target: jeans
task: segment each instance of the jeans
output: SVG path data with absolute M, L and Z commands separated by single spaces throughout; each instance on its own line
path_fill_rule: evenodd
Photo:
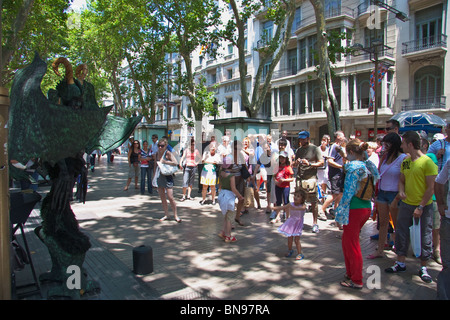
M 410 235 L 409 228 L 412 224 L 413 220 L 413 213 L 417 206 L 407 204 L 401 201 L 399 207 L 398 217 L 397 218 L 395 242 L 396 252 L 398 256 L 407 256 L 410 243 Z M 420 258 L 423 262 L 429 260 L 432 256 L 432 232 L 433 210 L 433 205 L 431 204 L 424 207 L 420 220 L 421 230 L 421 254 Z
M 152 169 L 148 167 L 142 167 L 141 165 L 141 181 L 140 188 L 141 194 L 144 194 L 145 192 L 145 181 L 147 175 L 147 182 L 148 192 L 151 193 L 152 193 Z
M 285 205 L 289 203 L 289 201 L 290 187 L 286 187 L 284 188 L 277 186 L 275 186 L 276 204 L 278 206 L 279 206 L 283 203 Z
M 441 216 L 440 239 L 440 249 L 443 269 L 442 269 L 437 278 L 437 300 L 450 300 L 450 218 L 444 217 L 446 216 Z

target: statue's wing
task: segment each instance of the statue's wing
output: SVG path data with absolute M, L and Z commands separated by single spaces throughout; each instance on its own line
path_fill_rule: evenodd
M 17 71 L 12 86 L 10 95 L 9 134 L 8 148 L 9 158 L 17 160 L 22 163 L 26 163 L 31 158 L 40 158 L 44 161 L 56 162 L 67 157 L 74 156 L 85 148 L 89 141 L 99 133 L 111 108 L 99 108 L 85 107 L 78 109 L 67 106 L 54 104 L 47 99 L 42 92 L 40 85 L 47 68 L 46 63 L 36 54 L 32 63 L 24 69 Z
M 133 132 L 136 126 L 141 122 L 142 116 L 136 116 L 128 119 L 116 116 L 108 115 L 107 119 L 101 131 L 98 136 L 93 139 L 88 145 L 86 149 L 88 153 L 98 149 L 103 153 L 110 151 L 118 147 L 124 143 L 129 137 Z

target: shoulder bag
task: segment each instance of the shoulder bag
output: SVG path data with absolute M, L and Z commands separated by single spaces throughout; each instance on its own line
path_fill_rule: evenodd
M 158 161 L 157 163 L 161 173 L 162 174 L 166 176 L 172 175 L 178 171 L 178 166 L 176 165 L 164 164 L 160 162 L 162 161 Z M 164 158 L 167 151 L 168 150 L 166 150 L 163 155 L 162 158 Z

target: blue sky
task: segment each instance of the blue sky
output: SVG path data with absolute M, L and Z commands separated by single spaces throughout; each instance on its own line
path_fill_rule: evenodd
M 75 0 L 71 3 L 71 7 L 74 11 L 78 11 L 84 6 L 85 8 L 86 4 L 86 0 Z

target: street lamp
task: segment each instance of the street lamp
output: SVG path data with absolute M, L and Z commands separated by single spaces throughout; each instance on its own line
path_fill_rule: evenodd
M 374 5 L 381 7 L 395 14 L 395 17 L 400 20 L 404 22 L 408 21 L 409 20 L 408 16 L 404 13 L 398 10 L 393 7 L 388 5 L 382 1 L 378 0 L 371 0 Z
M 378 96 L 379 90 L 378 72 L 379 66 L 379 53 L 391 48 L 383 44 L 383 41 L 379 39 L 371 41 L 371 47 L 364 47 L 361 44 L 357 43 L 352 46 L 354 56 L 359 56 L 368 53 L 370 54 L 370 60 L 374 62 L 375 71 L 374 98 L 375 102 L 374 103 L 374 137 L 376 137 L 378 130 L 378 110 L 380 106 L 380 100 Z

